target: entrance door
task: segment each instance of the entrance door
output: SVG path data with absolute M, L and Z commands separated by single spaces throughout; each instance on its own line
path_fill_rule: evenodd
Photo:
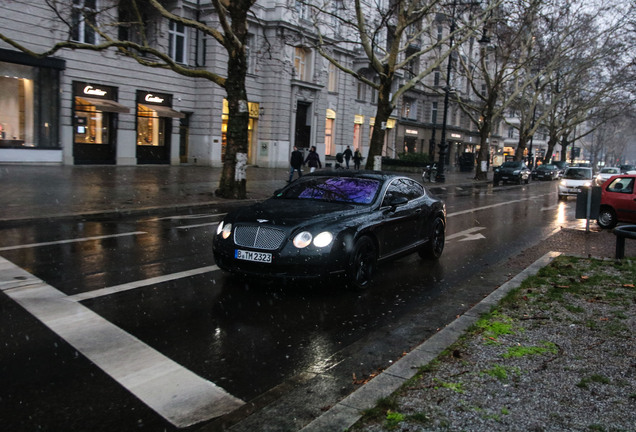
M 311 103 L 299 101 L 297 102 L 295 136 L 295 144 L 299 149 L 302 148 L 307 149 L 310 147 L 311 139 Z
M 108 112 L 98 110 L 95 106 L 77 97 L 76 100 L 76 106 L 74 120 L 74 135 L 73 155 L 75 164 L 115 164 L 116 158 L 116 151 L 115 134 L 111 132 L 116 131 L 115 124 L 115 114 Z
M 172 117 L 160 117 L 157 111 L 142 104 L 138 104 L 137 127 L 137 160 L 138 164 L 168 164 L 170 161 L 170 142 L 172 130 Z

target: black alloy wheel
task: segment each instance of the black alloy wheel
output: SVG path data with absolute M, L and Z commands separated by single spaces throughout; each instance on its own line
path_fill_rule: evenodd
M 436 260 L 440 258 L 444 249 L 445 243 L 445 224 L 441 217 L 437 217 L 433 223 L 430 240 L 418 251 L 421 258 L 428 259 L 432 259 Z
M 377 260 L 377 252 L 375 244 L 371 238 L 367 236 L 362 236 L 356 241 L 347 270 L 348 285 L 352 288 L 358 290 L 362 290 L 368 288 L 371 283 Z

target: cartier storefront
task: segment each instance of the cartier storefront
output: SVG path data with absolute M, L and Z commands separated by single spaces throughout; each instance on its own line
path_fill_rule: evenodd
M 185 118 L 185 114 L 172 109 L 172 95 L 163 93 L 143 91 L 137 91 L 137 162 L 140 164 L 169 164 L 173 123 L 173 118 Z

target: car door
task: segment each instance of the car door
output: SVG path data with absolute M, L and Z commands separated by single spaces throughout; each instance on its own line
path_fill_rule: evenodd
M 628 222 L 636 222 L 636 197 L 634 184 L 636 178 L 632 177 L 623 177 L 618 180 L 618 182 L 613 182 L 610 186 L 615 193 L 613 193 L 614 206 L 619 221 Z M 618 184 L 622 187 L 617 188 Z
M 387 189 L 382 205 L 381 210 L 383 214 L 383 218 L 381 226 L 377 234 L 380 246 L 380 256 L 387 256 L 401 251 L 408 247 L 418 235 L 422 216 L 422 207 L 420 201 L 422 194 L 417 192 L 413 184 L 422 186 L 411 180 L 402 178 L 393 180 Z M 397 206 L 391 206 L 391 200 L 396 198 L 405 198 L 406 202 Z

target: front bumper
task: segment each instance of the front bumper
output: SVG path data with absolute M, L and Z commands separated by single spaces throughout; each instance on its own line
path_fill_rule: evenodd
M 242 260 L 235 257 L 236 246 L 230 241 L 215 241 L 213 252 L 215 262 L 221 269 L 234 274 L 255 277 L 301 279 L 316 279 L 345 272 L 346 258 L 344 253 L 336 251 L 333 247 L 328 250 L 315 250 L 317 248 L 297 249 L 292 246 L 283 247 L 282 250 L 266 251 L 272 254 L 272 259 L 270 263 L 265 263 Z M 239 247 L 243 250 L 251 250 L 255 252 L 265 252 L 265 251 Z

